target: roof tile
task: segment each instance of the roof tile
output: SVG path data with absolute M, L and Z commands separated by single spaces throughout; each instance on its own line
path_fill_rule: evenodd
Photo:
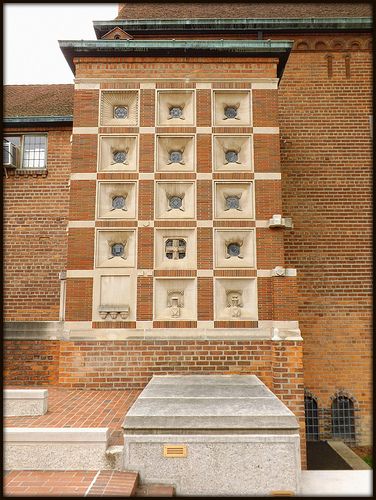
M 42 84 L 40 85 L 7 85 L 3 87 L 3 117 L 43 116 L 62 116 L 73 115 L 73 102 L 74 84 L 57 84 L 53 85 Z
M 372 3 L 338 3 L 334 2 L 310 3 L 295 3 L 243 2 L 234 1 L 222 2 L 198 2 L 190 0 L 185 2 L 137 1 L 129 1 L 124 3 L 116 19 L 161 19 L 208 18 L 305 18 L 316 17 L 320 18 L 360 17 L 372 17 Z

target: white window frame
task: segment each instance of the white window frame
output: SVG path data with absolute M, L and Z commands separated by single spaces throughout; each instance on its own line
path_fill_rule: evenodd
M 40 132 L 42 133 L 17 133 L 17 132 L 13 134 L 10 132 L 3 135 L 3 140 L 8 140 L 9 137 L 20 137 L 19 156 L 19 165 L 16 166 L 17 169 L 29 171 L 35 170 L 40 171 L 47 170 L 48 141 L 48 133 Z M 42 136 L 46 138 L 45 156 L 44 165 L 41 167 L 31 166 L 33 167 L 28 167 L 24 166 L 24 154 L 25 150 L 24 147 L 25 141 L 25 137 L 39 137 Z

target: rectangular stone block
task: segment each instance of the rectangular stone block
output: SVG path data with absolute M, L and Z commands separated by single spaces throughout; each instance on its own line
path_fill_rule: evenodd
M 110 432 L 108 428 L 6 428 L 4 434 L 4 468 L 9 470 L 98 470 L 111 468 L 109 459 L 106 454 Z
M 4 403 L 3 401 L 4 416 L 31 416 L 42 415 L 46 413 L 48 409 L 48 390 L 43 390 L 31 389 L 27 390 L 17 389 L 4 389 L 3 394 Z

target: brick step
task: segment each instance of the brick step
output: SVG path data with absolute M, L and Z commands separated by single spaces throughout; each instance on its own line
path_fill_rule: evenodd
M 138 473 L 126 471 L 100 471 L 86 496 L 117 496 L 128 497 L 135 496 L 138 487 L 139 481 Z

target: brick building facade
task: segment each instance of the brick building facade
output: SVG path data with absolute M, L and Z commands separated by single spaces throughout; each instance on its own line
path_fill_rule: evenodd
M 57 384 L 72 388 L 142 388 L 153 374 L 178 373 L 256 374 L 299 416 L 304 437 L 305 409 L 310 438 L 334 435 L 359 444 L 369 444 L 371 428 L 371 67 L 370 8 L 364 4 L 286 6 L 281 20 L 280 6 L 239 2 L 191 3 L 130 2 L 120 5 L 118 19 L 94 23 L 98 41 L 61 42 L 61 48 L 76 77 L 74 86 L 20 86 L 5 88 L 5 137 L 20 137 L 22 158 L 16 168 L 5 167 L 5 381 L 10 384 Z M 48 137 L 44 165 L 24 164 L 28 136 L 44 136 Z

